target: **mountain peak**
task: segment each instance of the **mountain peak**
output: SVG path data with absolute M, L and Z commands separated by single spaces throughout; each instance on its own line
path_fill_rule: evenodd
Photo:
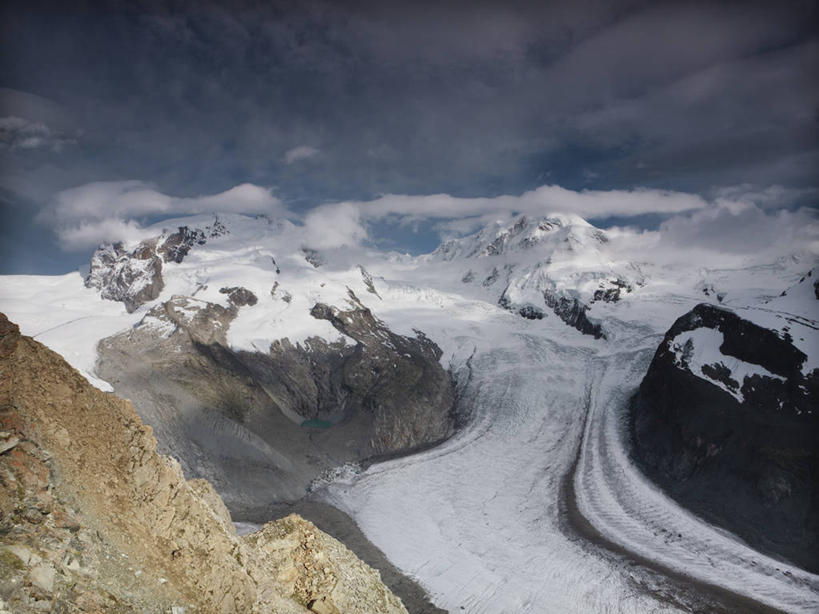
M 533 250 L 550 252 L 573 251 L 578 248 L 587 247 L 594 248 L 609 241 L 604 232 L 589 223 L 581 217 L 573 214 L 554 213 L 541 217 L 531 218 L 523 214 L 513 222 L 503 221 L 494 222 L 475 233 L 466 237 L 451 240 L 444 243 L 431 254 L 433 258 L 443 260 L 495 256 L 515 252 L 521 252 Z

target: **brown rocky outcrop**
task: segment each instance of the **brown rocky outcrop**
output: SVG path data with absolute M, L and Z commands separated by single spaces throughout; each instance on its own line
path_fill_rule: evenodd
M 228 295 L 228 297 L 231 303 L 236 306 L 256 305 L 258 300 L 254 293 L 247 289 L 242 287 L 224 287 L 219 290 L 220 293 Z
M 406 612 L 401 603 L 381 582 L 377 573 L 363 564 L 342 545 L 295 515 L 267 525 L 261 533 L 240 539 L 235 535 L 228 511 L 210 484 L 201 480 L 186 481 L 176 460 L 156 454 L 157 444 L 150 427 L 144 425 L 129 402 L 94 388 L 59 356 L 21 333 L 0 313 L 0 460 L 0 611 L 26 612 L 164 612 L 243 613 Z

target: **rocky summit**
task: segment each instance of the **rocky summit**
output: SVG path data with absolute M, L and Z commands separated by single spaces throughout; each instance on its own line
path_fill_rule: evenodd
M 18 332 L 17 327 L 0 314 L 0 611 L 28 612 L 275 613 L 284 614 L 407 613 L 402 604 L 380 580 L 380 575 L 331 537 L 295 514 L 267 524 L 259 532 L 238 538 L 225 505 L 206 480 L 186 480 L 176 460 L 159 455 L 151 427 L 144 425 L 129 402 L 94 388 L 58 355 Z
M 103 298 L 110 300 L 123 302 L 129 312 L 133 312 L 138 306 L 158 297 L 164 285 L 162 274 L 162 260 L 156 252 L 156 241 L 143 241 L 134 248 L 129 250 L 122 243 L 104 244 L 95 251 L 91 261 L 89 273 L 85 280 L 86 287 L 99 289 Z

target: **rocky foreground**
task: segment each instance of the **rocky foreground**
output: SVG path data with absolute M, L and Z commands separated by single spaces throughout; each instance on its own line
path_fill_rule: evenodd
M 379 574 L 356 558 L 346 547 L 295 514 L 268 524 L 259 532 L 238 538 L 225 505 L 206 480 L 186 480 L 176 460 L 156 454 L 157 444 L 150 427 L 144 425 L 129 402 L 94 388 L 57 354 L 22 334 L 0 313 L 0 612 L 191 612 L 364 613 L 406 613 L 401 601 L 381 582 Z

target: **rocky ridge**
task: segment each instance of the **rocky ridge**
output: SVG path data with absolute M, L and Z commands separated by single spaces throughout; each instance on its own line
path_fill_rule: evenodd
M 448 373 L 440 366 L 441 351 L 420 332 L 413 338 L 394 334 L 349 290 L 346 310 L 320 303 L 313 305 L 312 317 L 328 321 L 343 337 L 337 342 L 314 336 L 294 345 L 286 338 L 274 341 L 266 352 L 231 349 L 226 332 L 244 304 L 252 305 L 246 289 L 225 288 L 231 299 L 228 307 L 180 295 L 152 308 L 132 330 L 100 341 L 97 372 L 113 385 L 118 393 L 133 399 L 145 420 L 155 428 L 163 450 L 179 458 L 186 473 L 211 480 L 235 512 L 279 501 L 293 501 L 304 495 L 311 482 L 324 472 L 346 462 L 356 462 L 378 455 L 404 452 L 445 439 L 454 431 L 454 389 Z
M 168 612 L 259 612 L 336 614 L 344 613 L 406 613 L 400 601 L 380 581 L 378 573 L 364 565 L 345 547 L 296 515 L 269 524 L 260 532 L 240 539 L 235 533 L 227 509 L 211 486 L 203 480 L 186 480 L 176 460 L 158 455 L 151 428 L 142 423 L 130 403 L 91 387 L 84 378 L 56 354 L 31 339 L 20 335 L 16 327 L 0 314 L 0 481 L 0 607 L 17 612 Z
M 208 240 L 228 233 L 227 229 L 215 215 L 213 223 L 202 228 L 191 228 L 187 226 L 179 226 L 176 232 L 172 233 L 163 232 L 158 251 L 162 256 L 165 263 L 170 262 L 181 263 L 195 245 L 205 245 Z

